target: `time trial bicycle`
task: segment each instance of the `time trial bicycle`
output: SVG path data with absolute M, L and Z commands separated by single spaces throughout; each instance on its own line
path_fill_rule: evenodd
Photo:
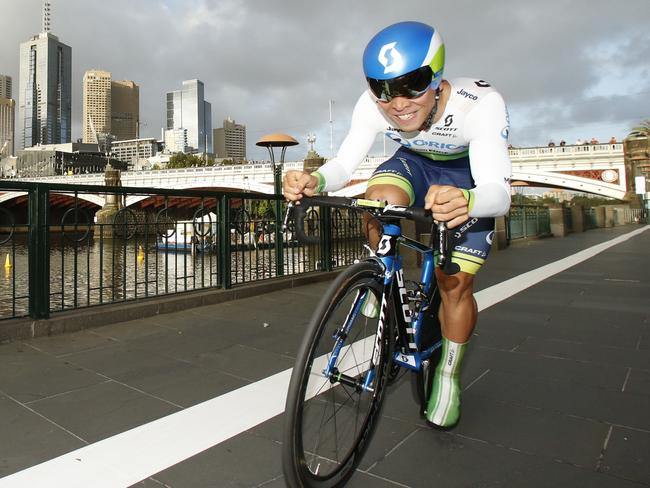
M 366 211 L 381 223 L 383 231 L 376 250 L 341 272 L 321 299 L 307 328 L 295 362 L 286 399 L 283 447 L 283 470 L 289 487 L 341 487 L 353 474 L 367 448 L 378 421 L 386 387 L 399 376 L 400 370 L 410 370 L 415 393 L 422 416 L 432 385 L 432 377 L 440 355 L 441 339 L 438 311 L 440 300 L 434 273 L 436 264 L 449 274 L 458 272 L 457 264 L 451 262 L 448 231 L 444 223 L 433 224 L 431 246 L 402 235 L 399 220 L 404 219 L 433 223 L 430 212 L 421 208 L 400 206 L 370 200 L 323 196 L 303 198 L 298 205 L 289 205 L 298 212 L 294 226 L 300 240 L 305 240 L 302 220 L 308 207 L 323 206 Z M 400 251 L 403 246 L 422 254 L 422 271 L 418 282 L 406 282 L 404 275 Z

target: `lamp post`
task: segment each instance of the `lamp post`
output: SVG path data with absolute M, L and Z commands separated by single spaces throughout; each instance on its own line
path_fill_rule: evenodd
M 267 147 L 273 168 L 274 178 L 274 192 L 276 196 L 275 205 L 275 245 L 276 267 L 276 275 L 280 276 L 284 274 L 284 261 L 282 241 L 282 230 L 281 226 L 282 216 L 282 200 L 279 198 L 282 193 L 282 174 L 286 149 L 287 147 L 297 145 L 298 141 L 286 134 L 280 133 L 274 133 L 263 136 L 256 142 L 256 146 Z M 280 159 L 276 162 L 274 151 L 276 147 L 281 148 Z

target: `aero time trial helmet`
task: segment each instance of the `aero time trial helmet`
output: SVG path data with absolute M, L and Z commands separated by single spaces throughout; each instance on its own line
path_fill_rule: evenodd
M 363 56 L 364 73 L 371 91 L 379 100 L 388 101 L 397 96 L 413 98 L 423 95 L 429 87 L 436 90 L 442 81 L 445 57 L 444 41 L 438 31 L 431 26 L 420 22 L 409 21 L 393 24 L 383 29 L 372 38 L 366 47 Z

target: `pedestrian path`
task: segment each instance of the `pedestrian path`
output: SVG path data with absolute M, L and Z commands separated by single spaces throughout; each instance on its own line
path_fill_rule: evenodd
M 423 424 L 413 402 L 407 378 L 390 391 L 376 436 L 350 486 L 432 486 L 434 480 L 445 486 L 649 486 L 650 408 L 650 246 L 650 232 L 643 226 L 595 230 L 558 239 L 530 241 L 493 254 L 478 279 L 478 303 L 482 310 L 463 373 L 463 418 L 452 432 L 433 431 Z M 279 460 L 284 396 L 295 352 L 308 317 L 327 285 L 321 283 L 192 310 L 97 328 L 78 333 L 0 346 L 0 477 L 0 486 L 123 487 L 284 486 Z

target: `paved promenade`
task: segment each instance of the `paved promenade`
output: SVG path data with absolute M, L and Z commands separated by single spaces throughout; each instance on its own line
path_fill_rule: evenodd
M 650 487 L 650 228 L 627 226 L 520 243 L 493 254 L 478 278 L 480 319 L 463 368 L 463 412 L 460 424 L 448 433 L 431 429 L 420 420 L 406 377 L 390 390 L 378 430 L 359 469 L 348 486 L 382 488 L 409 487 Z M 225 303 L 62 335 L 0 345 L 0 488 L 203 487 L 285 487 L 280 463 L 284 397 L 290 371 L 305 323 L 328 283 L 319 283 Z

